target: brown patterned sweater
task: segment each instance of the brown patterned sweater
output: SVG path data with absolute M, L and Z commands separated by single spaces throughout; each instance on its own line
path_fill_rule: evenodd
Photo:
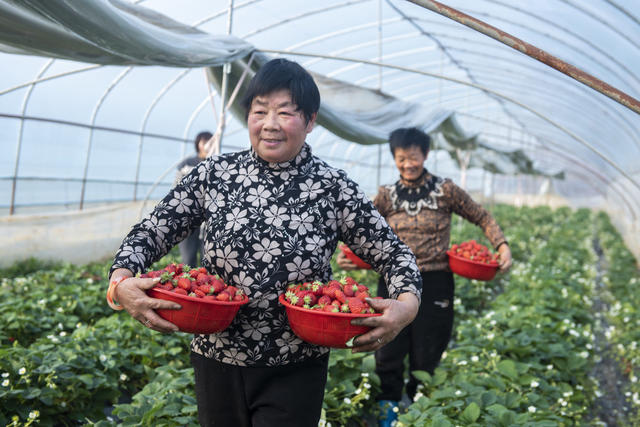
M 455 213 L 481 228 L 495 250 L 506 240 L 502 231 L 492 216 L 463 190 L 450 180 L 435 176 L 426 171 L 416 183 L 410 183 L 401 179 L 394 184 L 381 186 L 373 203 L 398 236 L 415 254 L 420 271 L 449 270 L 446 252 L 450 246 L 451 214 Z

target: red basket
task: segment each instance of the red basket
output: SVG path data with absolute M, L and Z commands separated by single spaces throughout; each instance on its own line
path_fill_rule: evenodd
M 484 281 L 492 280 L 495 276 L 498 270 L 498 265 L 494 264 L 489 264 L 477 262 L 457 255 L 450 250 L 447 251 L 449 259 L 449 265 L 452 272 L 466 278 Z
M 351 338 L 365 333 L 371 329 L 371 327 L 350 325 L 351 320 L 356 318 L 378 316 L 382 313 L 368 314 L 340 313 L 325 312 L 307 309 L 292 305 L 285 300 L 285 295 L 281 294 L 279 298 L 279 302 L 284 305 L 290 326 L 295 334 L 302 339 L 307 342 L 318 345 L 336 348 L 347 348 L 346 344 Z
M 349 260 L 350 260 L 358 267 L 364 269 L 372 269 L 371 265 L 365 262 L 354 253 L 346 244 L 342 244 L 339 248 Z
M 199 298 L 182 295 L 161 289 L 153 288 L 146 292 L 151 297 L 171 301 L 178 303 L 183 307 L 180 310 L 158 309 L 156 311 L 160 317 L 178 326 L 179 330 L 183 332 L 202 334 L 208 334 L 222 331 L 227 328 L 234 318 L 241 305 L 246 304 L 249 300 L 245 294 L 243 301 L 212 301 Z

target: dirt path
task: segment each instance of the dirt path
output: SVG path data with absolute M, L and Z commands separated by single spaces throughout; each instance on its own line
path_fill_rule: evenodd
M 599 381 L 601 396 L 596 401 L 592 409 L 591 417 L 592 421 L 599 420 L 609 427 L 626 426 L 630 425 L 628 421 L 629 406 L 624 394 L 627 389 L 628 378 L 621 372 L 619 364 L 613 356 L 613 351 L 610 344 L 606 338 L 605 332 L 609 326 L 605 315 L 609 308 L 609 304 L 604 297 L 609 293 L 602 279 L 607 269 L 606 260 L 597 238 L 593 240 L 593 249 L 598 257 L 597 266 L 596 288 L 597 292 L 594 298 L 593 311 L 597 324 L 594 331 L 595 339 L 595 356 L 597 361 L 591 373 L 592 377 Z

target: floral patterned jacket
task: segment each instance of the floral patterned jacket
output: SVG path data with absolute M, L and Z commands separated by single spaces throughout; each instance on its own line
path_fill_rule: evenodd
M 285 291 L 288 284 L 314 280 L 329 281 L 332 276 L 330 261 L 339 241 L 347 243 L 360 256 L 385 277 L 392 299 L 405 292 L 411 292 L 419 298 L 422 284 L 414 255 L 398 238 L 359 188 L 343 171 L 333 168 L 312 154 L 306 143 L 299 154 L 287 163 L 269 163 L 259 158 L 252 149 L 210 158 L 199 164 L 163 199 L 147 217 L 133 227 L 118 250 L 111 271 L 124 267 L 135 273 L 144 271 L 203 222 L 205 230 L 203 266 L 211 273 L 218 274 L 228 283 L 243 289 L 250 299 L 239 311 L 231 325 L 224 331 L 209 335 L 195 335 L 191 344 L 192 351 L 225 363 L 241 366 L 273 366 L 294 363 L 326 354 L 330 349 L 303 342 L 290 329 L 284 309 L 278 302 L 278 296 Z

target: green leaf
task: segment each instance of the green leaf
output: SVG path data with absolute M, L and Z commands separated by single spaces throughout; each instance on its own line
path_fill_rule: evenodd
M 414 377 L 418 380 L 428 385 L 431 381 L 432 377 L 428 372 L 424 371 L 417 370 L 411 372 Z
M 453 425 L 448 419 L 441 415 L 438 415 L 433 418 L 431 425 L 431 427 L 452 427 Z
M 500 373 L 510 379 L 515 379 L 519 376 L 514 362 L 510 360 L 503 360 L 498 363 L 497 368 Z
M 467 423 L 472 423 L 476 421 L 479 417 L 481 412 L 480 407 L 474 402 L 470 403 L 461 414 L 461 419 Z

